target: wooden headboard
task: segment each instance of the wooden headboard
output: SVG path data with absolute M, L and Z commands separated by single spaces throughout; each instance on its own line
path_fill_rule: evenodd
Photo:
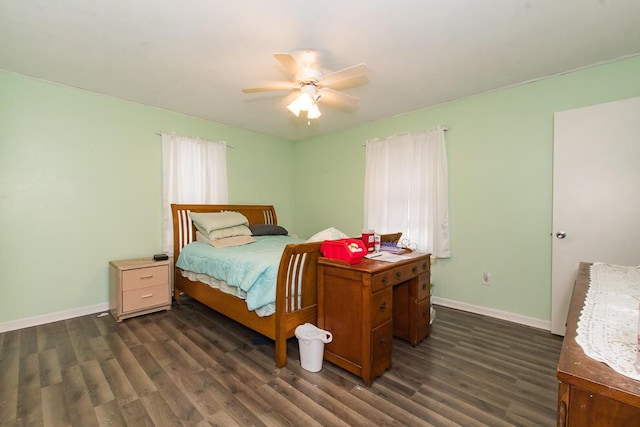
M 172 204 L 173 231 L 174 241 L 174 258 L 177 258 L 182 248 L 195 239 L 195 227 L 189 216 L 189 212 L 206 213 L 210 213 L 228 211 L 234 211 L 243 214 L 248 220 L 250 225 L 266 224 L 273 225 L 277 225 L 277 219 L 275 209 L 273 205 L 211 205 L 189 204 Z

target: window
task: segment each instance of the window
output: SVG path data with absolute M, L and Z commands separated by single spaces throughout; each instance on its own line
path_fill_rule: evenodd
M 419 251 L 428 252 L 433 256 L 445 258 L 450 256 L 449 244 L 448 215 L 447 159 L 444 133 L 446 128 L 440 126 L 421 133 L 410 133 L 366 141 L 365 185 L 364 204 L 364 229 L 374 229 L 377 233 L 403 232 L 403 238 L 415 244 Z
M 173 254 L 173 235 L 171 209 L 171 203 L 208 204 L 228 204 L 228 194 L 226 160 L 226 151 L 227 145 L 225 141 L 214 142 L 184 137 L 173 134 L 162 133 L 163 173 L 163 252 Z

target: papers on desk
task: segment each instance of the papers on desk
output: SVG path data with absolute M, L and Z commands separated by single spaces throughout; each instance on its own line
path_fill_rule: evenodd
M 401 255 L 397 255 L 392 253 L 386 252 L 375 252 L 371 254 L 365 255 L 365 258 L 371 259 L 376 261 L 391 262 L 398 262 L 404 260 L 410 259 L 411 257 Z
M 396 254 L 400 254 L 405 253 L 405 248 L 399 247 L 393 243 L 389 243 L 383 242 L 380 247 L 380 251 L 385 252 Z

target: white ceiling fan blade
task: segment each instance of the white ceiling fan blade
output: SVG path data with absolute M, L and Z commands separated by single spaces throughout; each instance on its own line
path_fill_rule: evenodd
M 299 72 L 300 67 L 297 62 L 290 54 L 284 53 L 275 53 L 274 56 L 291 74 L 291 76 L 296 76 Z
M 324 77 L 320 82 L 322 86 L 331 86 L 339 83 L 345 80 L 356 79 L 354 78 L 365 76 L 369 73 L 369 69 L 366 64 L 362 63 L 362 64 L 355 65 L 326 75 Z
M 359 103 L 359 99 L 353 96 L 340 92 L 334 90 L 329 88 L 323 88 L 319 90 L 321 95 L 320 102 L 325 103 L 332 106 L 353 108 Z
M 343 80 L 331 84 L 330 87 L 335 90 L 341 91 L 342 90 L 354 88 L 366 85 L 370 82 L 366 75 L 362 75 L 357 77 L 356 77 L 345 80 Z M 318 85 L 322 88 L 322 83 Z
M 264 92 L 269 91 L 276 91 L 289 90 L 294 89 L 298 87 L 298 85 L 292 82 L 273 82 L 260 87 L 250 88 L 246 88 L 242 89 L 242 92 L 247 94 L 252 93 Z

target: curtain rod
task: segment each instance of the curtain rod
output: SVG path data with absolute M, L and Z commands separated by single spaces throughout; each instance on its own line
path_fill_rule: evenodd
M 434 128 L 428 129 L 424 131 L 408 131 L 401 133 L 396 134 L 388 136 L 388 137 L 409 135 L 410 134 L 426 132 L 435 128 L 434 126 Z M 445 132 L 449 130 L 449 128 L 445 126 L 435 126 L 438 127 L 442 127 Z
M 156 135 L 162 136 L 163 134 L 179 136 L 174 132 L 168 132 L 162 131 L 158 131 L 157 130 Z M 194 138 L 191 139 L 195 139 L 203 141 L 207 141 L 209 140 L 206 140 L 198 136 Z M 235 148 L 235 146 L 227 143 L 225 140 L 225 145 L 230 148 Z M 215 142 L 213 141 L 209 141 L 210 142 Z
M 372 140 L 381 140 L 388 139 L 388 138 L 401 136 L 408 135 L 414 133 L 419 133 L 429 131 L 427 130 L 425 131 L 409 131 L 397 134 L 386 136 L 388 137 L 380 138 L 375 138 Z M 450 129 L 446 126 L 435 126 L 438 127 L 442 127 L 445 132 L 449 130 Z M 365 147 L 367 143 L 363 143 L 363 147 Z

